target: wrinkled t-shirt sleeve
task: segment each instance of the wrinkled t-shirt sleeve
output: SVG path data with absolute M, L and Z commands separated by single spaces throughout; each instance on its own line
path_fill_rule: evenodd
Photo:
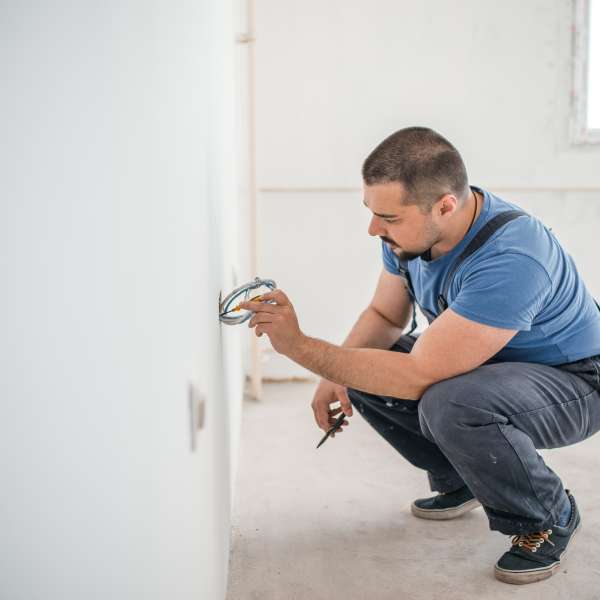
M 390 248 L 388 244 L 382 240 L 381 242 L 382 248 L 382 256 L 384 268 L 389 272 L 398 275 L 400 274 L 398 267 L 398 259 L 393 253 Z
M 535 318 L 544 306 L 551 293 L 552 287 L 550 277 L 540 263 L 527 255 L 509 252 L 480 260 L 475 260 L 472 265 L 467 265 L 459 283 L 460 290 L 449 306 L 455 312 L 471 320 L 492 326 L 516 330 L 530 330 Z

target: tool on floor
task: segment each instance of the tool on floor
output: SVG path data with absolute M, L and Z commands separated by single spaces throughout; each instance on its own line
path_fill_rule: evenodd
M 275 281 L 270 279 L 263 279 L 256 277 L 253 281 L 238 287 L 228 294 L 219 305 L 219 317 L 220 321 L 226 324 L 231 325 L 241 324 L 251 318 L 252 312 L 239 307 L 240 301 L 260 301 L 262 294 L 249 298 L 251 291 L 266 287 L 268 291 L 278 288 Z M 275 303 L 275 300 L 268 300 L 267 303 Z M 244 297 L 240 300 L 236 301 L 240 296 Z M 237 315 L 231 313 L 242 313 Z
M 342 422 L 346 417 L 343 411 L 338 417 L 330 429 L 326 433 L 319 443 L 316 448 L 318 449 L 326 440 L 331 434 L 341 427 Z

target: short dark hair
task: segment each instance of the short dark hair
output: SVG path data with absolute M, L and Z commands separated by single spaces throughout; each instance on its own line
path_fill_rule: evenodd
M 400 181 L 408 192 L 403 203 L 420 205 L 424 211 L 429 211 L 438 199 L 446 193 L 453 193 L 461 200 L 467 197 L 469 190 L 468 178 L 465 166 L 459 153 L 451 143 L 437 132 L 425 127 L 408 127 L 395 132 L 379 144 L 369 155 L 364 162 L 362 169 L 363 180 L 368 185 Z

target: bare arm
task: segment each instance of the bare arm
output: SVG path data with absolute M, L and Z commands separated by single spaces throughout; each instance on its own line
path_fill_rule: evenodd
M 410 301 L 405 285 L 404 279 L 388 272 L 383 269 L 378 282 L 374 296 L 370 304 L 361 314 L 344 342 L 341 346 L 354 348 L 363 347 L 389 349 L 400 336 L 407 324 L 412 314 L 412 309 Z
M 412 308 L 404 280 L 400 277 L 392 274 L 383 269 L 378 282 L 374 296 L 370 304 L 361 314 L 344 342 L 342 346 L 352 348 L 368 348 L 389 349 L 401 335 L 412 314 Z M 323 430 L 327 430 L 332 424 L 339 412 L 343 410 L 347 416 L 352 416 L 352 407 L 348 396 L 346 387 L 322 378 L 316 391 L 312 404 L 315 420 Z M 340 402 L 341 408 L 331 409 L 330 404 Z

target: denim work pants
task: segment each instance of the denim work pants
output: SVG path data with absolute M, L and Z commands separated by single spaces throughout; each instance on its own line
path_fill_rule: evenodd
M 450 492 L 467 485 L 483 506 L 489 520 L 490 528 L 509 535 L 529 533 L 549 528 L 557 522 L 565 494 L 560 478 L 546 465 L 536 449 L 557 448 L 584 440 L 600 429 L 600 355 L 557 367 L 521 362 L 489 362 L 471 371 L 433 384 L 418 401 L 375 395 L 348 388 L 348 394 L 352 403 L 372 427 L 412 464 L 428 472 L 431 491 Z M 409 353 L 417 338 L 403 335 L 390 350 Z

